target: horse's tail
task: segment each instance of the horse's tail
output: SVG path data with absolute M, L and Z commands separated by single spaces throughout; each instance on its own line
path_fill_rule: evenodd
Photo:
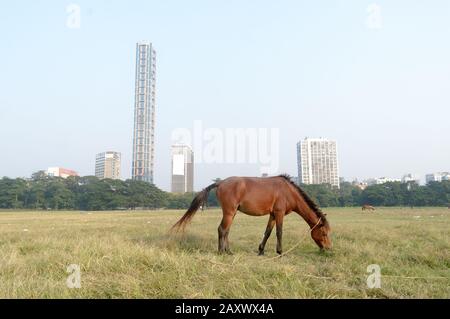
M 186 212 L 177 223 L 172 226 L 171 230 L 177 231 L 181 229 L 183 231 L 188 223 L 190 222 L 194 215 L 202 205 L 202 210 L 206 204 L 210 190 L 215 189 L 218 185 L 218 183 L 213 183 L 205 188 L 195 196 L 190 205 L 190 206 Z

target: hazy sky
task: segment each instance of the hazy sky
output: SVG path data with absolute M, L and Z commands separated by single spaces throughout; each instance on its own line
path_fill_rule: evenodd
M 122 173 L 125 178 L 130 177 L 131 165 L 134 89 L 135 43 L 140 40 L 152 41 L 157 52 L 157 83 L 155 184 L 167 190 L 170 182 L 170 154 L 171 132 L 179 127 L 192 128 L 195 120 L 201 120 L 205 128 L 280 128 L 280 171 L 296 175 L 296 142 L 305 137 L 327 137 L 338 141 L 340 174 L 347 179 L 385 176 L 398 177 L 409 172 L 423 175 L 431 171 L 450 171 L 450 1 L 415 1 L 407 0 L 373 1 L 356 0 L 302 1 L 193 1 L 72 1 L 81 7 L 80 28 L 68 28 L 67 23 L 69 1 L 1 1 L 0 11 L 0 176 L 29 176 L 32 172 L 52 166 L 60 166 L 77 170 L 81 175 L 94 174 L 95 153 L 107 150 L 121 151 L 123 155 Z M 195 189 L 207 186 L 212 178 L 233 175 L 259 175 L 259 165 L 219 164 L 197 164 L 195 168 Z M 373 21 L 373 2 L 381 9 Z

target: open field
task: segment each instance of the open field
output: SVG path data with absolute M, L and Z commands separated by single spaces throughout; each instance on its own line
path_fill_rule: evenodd
M 217 255 L 217 227 L 221 217 L 219 210 L 213 209 L 197 213 L 185 236 L 174 237 L 167 234 L 167 230 L 182 215 L 184 211 L 94 212 L 0 212 L 0 298 L 252 298 L 450 298 L 450 211 L 446 208 L 382 208 L 374 212 L 363 212 L 358 208 L 324 208 L 332 225 L 334 250 L 321 254 L 307 233 L 307 224 L 294 213 L 285 218 L 283 247 L 285 251 L 299 242 L 299 246 L 282 258 L 270 259 L 275 256 L 275 232 L 268 240 L 265 257 L 257 257 L 257 249 L 267 222 L 267 217 L 249 217 L 239 212 L 230 231 L 230 246 L 235 255 Z M 81 289 L 70 289 L 66 287 L 67 267 L 71 264 L 79 264 L 81 268 Z M 380 264 L 382 275 L 380 289 L 368 289 L 366 267 L 371 264 Z

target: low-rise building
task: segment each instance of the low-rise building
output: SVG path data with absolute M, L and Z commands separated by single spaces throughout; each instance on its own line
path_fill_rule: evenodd
M 377 178 L 373 178 L 367 179 L 363 182 L 368 186 L 373 185 L 379 185 L 384 184 L 390 182 L 401 182 L 401 179 L 390 178 L 386 177 L 381 177 Z
M 63 168 L 59 167 L 49 167 L 46 172 L 48 176 L 66 178 L 70 176 L 79 176 L 77 172 L 73 170 Z

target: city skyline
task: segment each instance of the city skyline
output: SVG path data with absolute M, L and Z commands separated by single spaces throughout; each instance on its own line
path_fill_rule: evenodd
M 280 128 L 279 173 L 296 174 L 296 158 L 293 145 L 304 136 L 325 136 L 339 142 L 340 174 L 348 180 L 384 176 L 399 177 L 408 172 L 416 173 L 424 181 L 425 174 L 449 170 L 450 154 L 450 128 L 444 124 L 449 115 L 450 46 L 444 40 L 449 30 L 447 14 L 450 4 L 441 0 L 432 5 L 409 6 L 405 0 L 392 3 L 380 1 L 383 17 L 382 28 L 374 29 L 366 26 L 368 3 L 352 1 L 346 3 L 308 4 L 285 1 L 278 3 L 260 2 L 257 11 L 250 3 L 204 4 L 195 1 L 189 5 L 180 2 L 174 7 L 155 2 L 144 2 L 127 6 L 111 2 L 99 4 L 80 1 L 81 21 L 79 28 L 67 27 L 65 5 L 49 3 L 0 3 L 0 12 L 7 13 L 0 21 L 5 40 L 0 44 L 1 72 L 0 120 L 1 148 L 7 155 L 0 160 L 0 176 L 23 177 L 51 165 L 74 168 L 82 175 L 92 175 L 92 156 L 101 150 L 116 149 L 122 153 L 124 179 L 131 178 L 132 149 L 130 144 L 133 121 L 132 112 L 135 88 L 135 43 L 141 39 L 150 39 L 158 49 L 158 99 L 155 150 L 155 184 L 165 190 L 170 189 L 170 157 L 171 133 L 180 126 L 189 128 L 200 118 L 206 126 L 223 130 L 232 127 Z M 213 178 L 234 175 L 260 176 L 258 164 L 199 163 L 195 165 L 195 189 L 200 189 Z M 23 73 L 33 84 L 23 93 Z

